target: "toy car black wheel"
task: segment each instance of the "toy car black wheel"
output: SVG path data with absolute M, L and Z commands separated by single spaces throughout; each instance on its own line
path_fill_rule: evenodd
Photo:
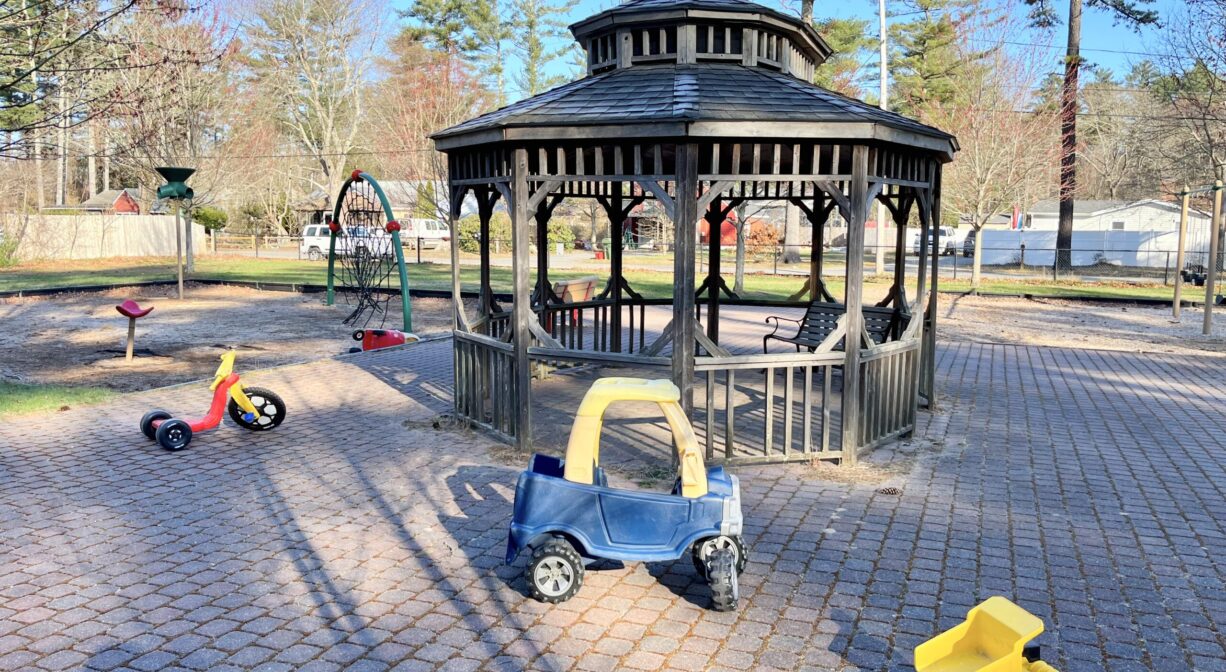
M 739 573 L 736 569 L 736 558 L 731 548 L 718 548 L 708 556 L 706 572 L 707 580 L 712 592 L 713 607 L 717 611 L 732 611 L 736 609 L 739 599 Z
M 358 341 L 362 341 L 365 335 L 365 330 L 355 330 L 352 335 L 353 340 Z
M 192 435 L 192 429 L 186 421 L 172 418 L 166 420 L 160 424 L 156 432 L 155 437 L 159 445 L 163 448 L 170 451 L 177 451 L 185 449 L 191 441 Z
M 556 604 L 569 600 L 577 593 L 583 582 L 584 570 L 582 560 L 571 544 L 563 538 L 554 537 L 534 549 L 531 561 L 524 572 L 530 588 L 531 597 L 539 601 Z
M 249 418 L 246 413 L 232 397 L 228 402 L 228 414 L 236 424 L 245 429 L 253 431 L 267 431 L 279 426 L 283 421 L 286 414 L 286 406 L 284 402 L 278 395 L 267 389 L 256 387 L 251 387 L 244 390 L 248 398 L 259 412 L 259 418 Z
M 736 570 L 738 574 L 744 571 L 748 557 L 747 550 L 740 536 L 722 536 L 712 537 L 696 542 L 692 547 L 692 558 L 695 569 L 700 576 L 706 578 L 706 569 L 711 553 L 718 549 L 728 549 L 734 554 Z
M 154 425 L 155 422 L 169 419 L 173 417 L 171 413 L 159 409 L 150 411 L 143 416 L 140 422 L 140 428 L 143 434 L 150 440 L 155 440 L 157 428 Z

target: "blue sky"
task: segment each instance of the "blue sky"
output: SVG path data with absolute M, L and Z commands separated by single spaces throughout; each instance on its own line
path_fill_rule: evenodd
M 1083 56 L 1092 63 L 1109 68 L 1122 77 L 1135 62 L 1151 57 L 1138 52 L 1160 53 L 1164 50 L 1160 37 L 1161 28 L 1147 27 L 1138 33 L 1122 25 L 1115 25 L 1110 15 L 1102 10 L 1086 8 L 1083 17 L 1082 42 Z M 814 16 L 870 19 L 875 28 L 877 19 L 877 0 L 815 0 Z M 1065 26 L 1059 25 L 1049 35 L 1033 29 L 1021 30 L 1014 40 L 1020 42 L 1051 44 L 1052 72 L 1061 70 L 1060 61 L 1065 45 Z M 569 18 L 573 22 L 619 3 L 615 0 L 580 0 Z M 1151 6 L 1164 19 L 1176 17 L 1185 4 L 1180 0 L 1155 0 Z M 799 14 L 799 0 L 756 0 L 762 4 L 793 14 Z M 887 12 L 907 12 L 909 7 L 900 0 L 887 0 Z M 570 63 L 558 62 L 553 65 L 550 72 L 565 73 L 571 69 Z M 392 0 L 393 6 L 402 7 L 410 5 L 411 0 Z M 1001 4 L 1020 5 L 1020 1 L 998 0 Z M 1056 5 L 1067 7 L 1065 0 L 1054 0 Z M 520 97 L 516 91 L 507 91 L 512 99 Z M 907 16 L 900 16 L 891 20 L 904 21 Z M 508 63 L 508 71 L 513 71 L 516 66 Z M 1024 13 L 1025 8 L 1018 8 L 1019 13 Z

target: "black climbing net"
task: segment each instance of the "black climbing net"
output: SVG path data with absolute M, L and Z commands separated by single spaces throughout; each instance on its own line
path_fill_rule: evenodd
M 335 254 L 340 270 L 336 289 L 353 309 L 343 324 L 362 328 L 371 326 L 382 327 L 387 317 L 391 291 L 391 280 L 398 267 L 392 237 L 385 229 L 386 220 L 380 200 L 374 188 L 366 181 L 352 182 L 344 195 L 339 212 L 340 233 L 336 239 Z

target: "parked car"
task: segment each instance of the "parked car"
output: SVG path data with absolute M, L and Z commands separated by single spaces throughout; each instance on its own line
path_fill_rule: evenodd
M 964 258 L 970 258 L 974 256 L 976 244 L 976 237 L 977 231 L 973 229 L 967 234 L 962 246 L 962 254 Z
M 929 245 L 933 253 L 937 253 L 935 246 L 939 244 L 941 248 L 940 254 L 943 256 L 950 256 L 954 255 L 959 247 L 959 237 L 956 229 L 949 227 L 939 227 L 939 242 L 937 237 L 929 235 Z M 912 252 L 916 255 L 920 254 L 920 248 L 921 232 L 917 232 L 913 234 L 912 247 Z
M 388 235 L 384 229 L 355 226 L 348 229 L 346 234 L 339 237 L 336 243 L 336 253 L 340 256 L 352 256 L 376 253 L 386 255 L 393 254 Z M 300 254 L 313 261 L 326 259 L 328 254 L 331 241 L 329 227 L 323 224 L 305 226 L 300 244 Z
M 414 250 L 419 240 L 423 249 L 438 249 L 445 243 L 450 242 L 450 231 L 448 225 L 444 222 L 432 219 L 407 219 L 402 222 L 401 241 L 406 246 Z

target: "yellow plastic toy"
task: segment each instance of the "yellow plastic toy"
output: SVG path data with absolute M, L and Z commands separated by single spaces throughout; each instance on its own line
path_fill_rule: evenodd
M 1039 660 L 1029 662 L 1023 652 L 1026 644 L 1044 631 L 1044 625 L 1042 620 L 1001 596 L 994 596 L 970 610 L 964 622 L 917 646 L 914 652 L 914 666 L 917 672 L 1057 672 L 1055 668 Z
M 594 481 L 594 470 L 599 464 L 599 446 L 604 412 L 611 403 L 621 401 L 641 401 L 657 403 L 670 426 L 680 461 L 681 495 L 687 498 L 697 498 L 708 494 L 707 475 L 699 446 L 691 425 L 679 403 L 681 391 L 668 379 L 650 380 L 635 378 L 610 377 L 597 380 L 588 391 L 580 404 L 572 429 L 567 449 L 564 476 L 567 481 L 591 485 Z

